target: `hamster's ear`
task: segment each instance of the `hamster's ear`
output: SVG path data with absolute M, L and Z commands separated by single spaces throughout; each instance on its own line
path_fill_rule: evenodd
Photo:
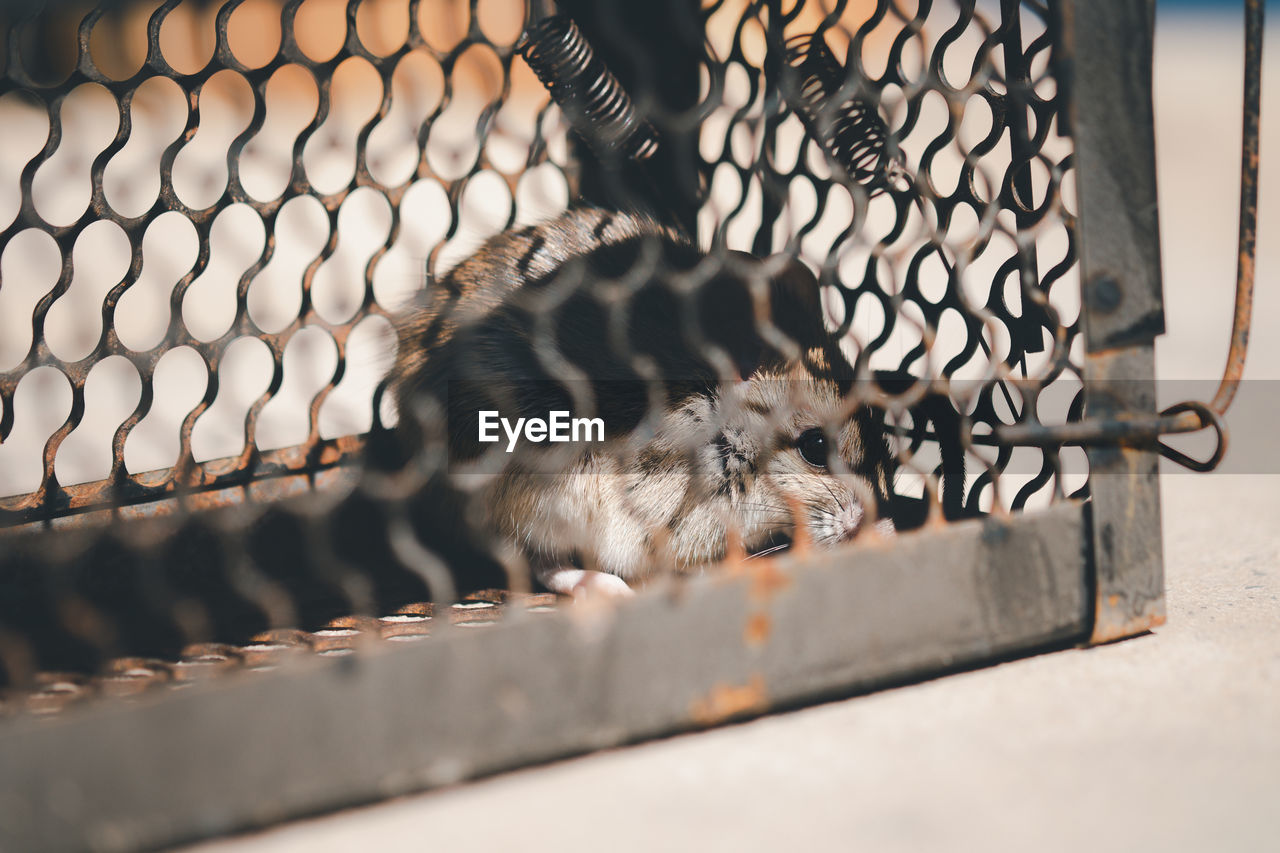
M 801 353 L 825 346 L 831 337 L 826 327 L 819 283 L 814 274 L 799 259 L 776 257 L 764 262 L 746 253 L 730 252 L 738 262 L 766 269 L 781 264 L 781 268 L 769 279 L 770 312 L 773 325 L 794 342 Z M 784 354 L 765 344 L 752 328 L 750 338 L 754 343 L 754 369 L 778 367 L 788 360 Z
M 779 258 L 763 261 L 747 253 L 731 251 L 723 271 L 706 282 L 700 292 L 700 315 L 704 335 L 731 354 L 741 377 L 747 377 L 761 369 L 780 367 L 797 353 L 781 353 L 760 336 L 748 283 L 771 269 L 778 269 L 769 279 L 770 314 L 773 325 L 791 340 L 801 353 L 824 345 L 830 338 L 825 327 L 818 282 L 812 272 L 797 260 Z
M 826 327 L 819 282 L 811 270 L 796 258 L 789 258 L 780 272 L 770 280 L 772 322 L 797 344 L 802 351 L 822 346 L 828 342 L 830 335 Z

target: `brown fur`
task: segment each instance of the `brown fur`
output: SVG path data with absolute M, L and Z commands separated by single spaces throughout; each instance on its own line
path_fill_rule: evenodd
M 406 433 L 422 441 L 424 397 L 449 414 L 451 479 L 471 494 L 469 521 L 486 538 L 515 545 L 536 567 L 576 565 L 636 580 L 664 568 L 687 572 L 724 557 L 731 529 L 748 549 L 763 547 L 779 534 L 792 533 L 798 514 L 810 539 L 822 547 L 848 540 L 862 530 L 888 500 L 891 474 L 888 450 L 873 413 L 846 400 L 853 373 L 823 330 L 815 279 L 798 264 L 772 266 L 741 255 L 721 270 L 676 235 L 646 218 L 585 208 L 543 225 L 497 236 L 445 277 L 433 298 L 416 302 L 398 322 L 399 350 L 392 380 Z M 611 429 L 604 445 L 523 445 L 513 454 L 476 442 L 476 409 L 543 416 L 557 406 L 582 414 L 581 399 L 589 400 Z M 823 430 L 838 446 L 825 470 L 805 461 L 796 442 L 814 428 Z M 647 409 L 646 359 L 667 381 L 659 410 Z M 631 311 L 622 327 L 612 328 L 606 307 L 622 300 Z M 771 321 L 782 336 L 756 333 Z M 620 257 L 631 265 L 614 271 Z

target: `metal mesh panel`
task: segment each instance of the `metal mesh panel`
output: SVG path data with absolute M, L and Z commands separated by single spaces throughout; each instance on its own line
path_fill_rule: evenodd
M 324 469 L 351 459 L 380 412 L 371 392 L 385 365 L 386 314 L 433 269 L 487 233 L 561 209 L 569 198 L 564 131 L 547 133 L 546 95 L 521 62 L 513 73 L 513 43 L 524 25 L 518 4 L 489 4 L 468 10 L 455 4 L 226 3 L 219 7 L 173 2 L 86 11 L 62 6 L 11 26 L 3 104 L 5 125 L 21 130 L 6 145 L 5 229 L 0 233 L 5 282 L 5 341 L 0 388 L 4 520 L 7 524 L 156 499 L 183 489 L 210 490 L 241 485 L 218 501 L 236 500 L 250 480 Z
M 701 146 L 712 191 L 700 225 L 723 236 L 732 249 L 798 251 L 832 286 L 832 315 L 874 368 L 933 381 L 973 423 L 965 506 L 971 511 L 1039 505 L 1083 487 L 1086 469 L 1082 451 L 1000 447 L 994 433 L 1003 423 L 1055 423 L 1080 417 L 1079 277 L 1076 269 L 1071 145 L 1061 126 L 1059 94 L 1050 63 L 1054 43 L 1048 9 L 1041 3 L 925 3 L 913 4 L 715 4 L 707 10 L 716 107 L 703 130 Z M 783 39 L 824 39 L 845 67 L 837 97 L 823 105 L 838 116 L 844 100 L 857 98 L 889 128 L 898 165 L 883 190 L 847 173 L 832 146 L 824 150 L 793 109 L 795 100 L 775 96 L 785 74 L 767 61 L 769 38 L 779 28 Z M 937 464 L 937 453 L 921 452 L 923 423 L 907 429 L 900 457 L 913 459 L 899 475 L 898 488 L 906 492 Z M 998 502 L 990 492 L 995 482 L 1002 488 Z
M 15 539 L 4 569 L 15 590 L 0 612 L 0 653 L 11 681 L 47 682 L 36 704 L 105 691 L 121 677 L 181 682 L 156 655 L 215 671 L 226 662 L 262 663 L 264 646 L 337 648 L 326 633 L 380 635 L 391 630 L 348 615 L 419 621 L 455 598 L 458 562 L 479 575 L 460 584 L 530 590 L 529 564 L 492 542 L 486 553 L 445 560 L 415 526 L 423 481 L 453 472 L 438 461 L 391 471 L 329 472 L 356 457 L 366 434 L 385 439 L 382 385 L 393 347 L 386 320 L 426 280 L 432 288 L 487 235 L 546 218 L 578 198 L 580 155 L 594 201 L 621 207 L 637 202 L 621 164 L 572 144 L 565 122 L 514 47 L 534 13 L 520 4 L 310 3 L 248 4 L 89 12 L 72 42 L 58 41 L 59 15 L 11 26 L 1 112 L 34 143 L 6 145 L 0 258 L 6 346 L 0 367 L 6 522 L 59 524 L 72 513 L 99 519 L 246 503 L 232 512 L 184 513 L 164 525 L 117 528 L 48 545 Z M 643 117 L 667 140 L 700 125 L 692 182 L 653 190 L 677 207 L 694 199 L 697 245 L 723 270 L 733 250 L 798 257 L 818 273 L 830 322 L 863 382 L 849 398 L 884 410 L 895 453 L 897 494 L 938 504 L 947 428 L 916 405 L 927 392 L 964 416 L 953 434 L 968 462 L 951 517 L 1047 504 L 1084 486 L 1084 457 L 1071 467 L 1071 450 L 1011 448 L 996 440 L 1001 425 L 1078 419 L 1081 407 L 1070 139 L 1062 135 L 1052 22 L 1041 3 L 881 3 L 711 3 L 700 9 L 705 42 L 695 107 L 673 111 L 645 62 L 603 50 Z M 797 36 L 826 44 L 840 71 L 837 95 L 798 112 L 805 92 L 785 53 Z M 863 174 L 841 159 L 867 132 L 823 146 L 824 123 L 850 115 L 854 102 L 864 122 L 884 127 L 883 156 Z M 142 54 L 100 47 L 99 33 L 145 26 Z M 107 670 L 96 682 L 35 672 Z M 272 503 L 272 499 L 315 488 L 312 498 Z M 280 40 L 256 30 L 278 20 Z

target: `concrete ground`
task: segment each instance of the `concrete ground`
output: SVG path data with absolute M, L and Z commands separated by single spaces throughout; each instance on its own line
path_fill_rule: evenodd
M 602 753 L 201 846 L 203 853 L 263 853 L 306 849 L 309 853 L 432 846 L 452 850 L 870 849 L 875 850 L 1280 850 L 1280 536 L 1280 459 L 1271 433 L 1280 411 L 1270 382 L 1251 385 L 1262 407 L 1230 421 L 1241 436 L 1229 469 L 1264 473 L 1165 476 L 1162 484 L 1169 623 L 1151 635 L 1099 648 L 1060 652 L 712 731 Z M 1169 334 L 1158 348 L 1160 376 L 1171 379 L 1210 379 L 1222 369 L 1230 320 L 1239 134 L 1239 17 L 1193 19 L 1162 16 L 1156 49 L 1161 205 Z M 1280 75 L 1267 74 L 1258 298 L 1248 378 L 1280 380 L 1280 300 L 1276 205 L 1280 198 Z M 1273 28 L 1268 49 L 1273 70 L 1278 49 Z

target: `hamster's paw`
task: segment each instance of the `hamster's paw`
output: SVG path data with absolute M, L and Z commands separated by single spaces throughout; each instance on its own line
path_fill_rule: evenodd
M 550 591 L 571 596 L 575 601 L 595 599 L 619 599 L 634 596 L 636 592 L 621 578 L 612 574 L 598 571 L 569 568 L 560 568 L 539 573 L 539 579 Z

